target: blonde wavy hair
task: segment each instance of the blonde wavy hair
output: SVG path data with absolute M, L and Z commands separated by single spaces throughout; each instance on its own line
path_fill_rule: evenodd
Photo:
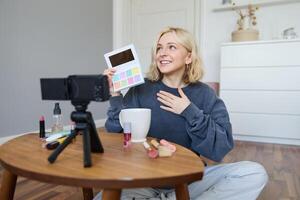
M 156 63 L 157 46 L 160 39 L 163 35 L 170 32 L 175 33 L 175 34 L 177 38 L 177 42 L 187 49 L 186 50 L 191 54 L 191 56 L 192 62 L 189 64 L 185 66 L 185 70 L 184 74 L 182 78 L 185 84 L 194 83 L 198 81 L 203 77 L 204 71 L 203 67 L 203 63 L 198 53 L 197 46 L 194 37 L 186 30 L 181 28 L 173 27 L 167 27 L 160 32 L 153 46 L 152 51 L 150 68 L 148 73 L 147 74 L 147 78 L 151 81 L 157 81 L 162 79 L 164 75 L 160 72 Z

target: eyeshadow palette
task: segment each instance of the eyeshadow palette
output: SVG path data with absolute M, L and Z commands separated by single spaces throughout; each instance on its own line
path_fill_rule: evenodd
M 143 73 L 142 72 L 140 63 L 134 46 L 133 44 L 129 45 L 105 54 L 104 56 L 108 67 L 112 68 L 116 68 L 116 71 L 112 79 L 113 84 L 113 88 L 115 92 L 124 89 L 144 83 Z

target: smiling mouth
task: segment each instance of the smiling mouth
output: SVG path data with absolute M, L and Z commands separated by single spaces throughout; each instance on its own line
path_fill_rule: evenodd
M 161 59 L 160 64 L 164 65 L 172 63 L 171 61 L 167 60 L 162 60 Z

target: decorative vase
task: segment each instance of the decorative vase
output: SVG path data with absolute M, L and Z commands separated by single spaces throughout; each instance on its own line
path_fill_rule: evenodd
M 254 29 L 247 29 L 245 30 L 237 30 L 232 32 L 232 40 L 233 42 L 246 41 L 251 41 L 258 40 L 259 38 L 259 31 Z

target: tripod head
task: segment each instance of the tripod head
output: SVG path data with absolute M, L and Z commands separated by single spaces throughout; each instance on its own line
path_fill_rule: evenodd
M 89 105 L 90 101 L 80 101 L 72 100 L 71 103 L 75 108 L 76 111 L 79 112 L 86 112 L 86 111 L 88 107 L 88 103 Z

